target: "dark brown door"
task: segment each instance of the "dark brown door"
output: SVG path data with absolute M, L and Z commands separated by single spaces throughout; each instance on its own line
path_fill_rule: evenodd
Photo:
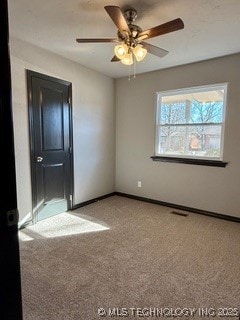
M 71 142 L 71 107 L 70 103 L 71 87 L 71 83 L 34 72 L 28 70 L 28 81 L 30 121 L 32 176 L 33 207 L 34 220 L 39 221 L 63 212 L 71 208 L 71 187 L 72 183 L 71 174 L 72 153 Z

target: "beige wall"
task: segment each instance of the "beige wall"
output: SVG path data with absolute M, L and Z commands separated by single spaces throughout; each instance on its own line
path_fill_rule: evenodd
M 240 185 L 240 74 L 240 54 L 182 66 L 139 75 L 134 79 L 130 81 L 126 78 L 116 80 L 116 191 L 122 192 L 181 205 L 234 216 L 240 217 L 240 199 L 239 195 Z M 159 91 L 219 83 L 228 82 L 228 94 L 227 113 L 225 133 L 224 160 L 229 162 L 228 166 L 224 168 L 172 163 L 154 162 L 150 159 L 154 152 L 154 131 L 155 93 Z M 142 188 L 137 187 L 137 180 L 142 180 Z
M 114 80 L 56 55 L 16 39 L 11 39 L 11 51 L 13 102 L 18 204 L 21 220 L 31 213 L 32 206 L 31 199 L 31 187 L 27 95 L 25 70 L 29 69 L 66 80 L 72 82 L 73 88 L 73 121 L 74 143 L 74 190 L 75 204 L 112 192 L 117 191 L 196 208 L 240 217 L 240 199 L 239 195 L 240 185 L 240 150 L 239 146 L 240 128 L 239 122 L 240 116 L 240 92 L 239 88 L 240 78 L 240 55 L 235 55 L 139 75 L 135 79 L 130 81 L 126 78 L 116 79 L 114 91 Z M 224 168 L 158 162 L 154 162 L 150 159 L 154 151 L 154 127 L 155 95 L 157 91 L 219 83 L 228 82 L 228 100 L 225 136 L 224 160 L 229 162 L 228 166 Z M 116 178 L 115 174 L 115 97 L 116 100 Z M 142 188 L 138 188 L 136 183 L 142 180 Z
M 115 115 L 114 80 L 56 55 L 16 39 L 11 39 L 10 47 L 11 55 L 13 106 L 16 164 L 18 206 L 21 220 L 30 214 L 32 209 L 29 142 L 28 121 L 28 113 L 26 79 L 26 69 L 28 69 L 69 81 L 72 83 L 73 98 L 73 130 L 74 152 L 74 194 L 75 204 L 115 191 Z

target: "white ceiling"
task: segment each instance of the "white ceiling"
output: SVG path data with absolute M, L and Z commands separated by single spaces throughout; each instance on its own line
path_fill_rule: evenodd
M 128 66 L 123 65 L 119 62 L 109 62 L 113 56 L 114 43 L 94 44 L 77 44 L 75 38 L 115 38 L 117 33 L 116 27 L 104 9 L 104 5 L 116 5 L 123 9 L 133 7 L 139 12 L 135 23 L 144 30 L 180 17 L 184 21 L 185 29 L 150 39 L 146 41 L 167 50 L 169 54 L 163 58 L 159 58 L 150 54 L 141 62 L 137 63 L 137 73 L 141 73 L 226 55 L 240 52 L 240 43 L 239 39 L 240 29 L 240 0 L 117 0 L 9 0 L 9 20 L 11 36 L 25 41 L 58 54 L 111 77 L 116 78 L 128 75 Z

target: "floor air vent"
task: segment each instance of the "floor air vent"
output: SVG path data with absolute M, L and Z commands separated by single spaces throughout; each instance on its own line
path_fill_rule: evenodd
M 189 215 L 186 213 L 175 211 L 171 211 L 170 213 L 172 214 L 181 216 L 186 217 Z

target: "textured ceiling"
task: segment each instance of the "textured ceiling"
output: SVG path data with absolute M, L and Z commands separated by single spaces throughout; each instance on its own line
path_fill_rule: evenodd
M 110 43 L 96 44 L 77 44 L 75 38 L 101 38 L 116 37 L 117 31 L 116 27 L 104 9 L 104 5 L 116 5 L 124 9 L 133 7 L 139 12 L 135 23 L 144 30 L 180 17 L 184 21 L 185 29 L 154 38 L 146 41 L 169 51 L 167 56 L 159 58 L 150 54 L 141 62 L 137 63 L 136 73 L 141 73 L 193 62 L 240 52 L 240 43 L 239 39 L 240 29 L 240 0 L 118 0 L 40 0 L 9 0 L 9 19 L 11 36 L 25 41 L 58 54 L 111 77 L 117 78 L 128 75 L 128 67 L 118 62 L 110 62 L 113 55 L 114 44 Z

